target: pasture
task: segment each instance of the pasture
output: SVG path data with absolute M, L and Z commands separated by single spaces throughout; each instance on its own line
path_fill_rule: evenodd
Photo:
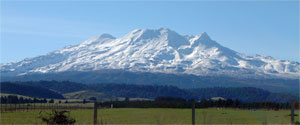
M 191 109 L 184 109 L 162 108 L 115 108 L 111 109 L 98 109 L 98 123 L 101 124 L 191 124 Z M 207 108 L 205 109 L 196 109 L 196 124 L 290 124 L 290 110 L 280 110 L 276 111 L 272 110 L 248 110 L 234 109 L 226 108 L 228 109 L 216 108 Z M 1 113 L 1 124 L 41 124 L 42 122 L 39 116 L 40 111 L 36 111 L 32 111 L 4 112 Z M 82 110 L 70 110 L 70 116 L 76 120 L 76 124 L 93 124 L 93 109 L 84 109 Z M 299 116 L 296 116 L 294 121 L 299 121 Z M 299 109 L 295 113 L 299 115 Z M 43 112 L 50 112 L 50 110 L 46 110 Z

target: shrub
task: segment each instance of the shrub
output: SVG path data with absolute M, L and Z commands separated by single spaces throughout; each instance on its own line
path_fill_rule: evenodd
M 50 125 L 57 124 L 62 124 L 66 125 L 73 124 L 77 121 L 74 119 L 69 117 L 69 111 L 58 111 L 54 110 L 50 113 L 46 113 L 46 115 L 41 112 L 40 111 L 40 115 L 39 119 L 40 117 L 44 123 L 45 122 Z

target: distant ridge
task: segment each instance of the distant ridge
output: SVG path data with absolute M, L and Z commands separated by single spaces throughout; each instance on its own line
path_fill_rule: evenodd
M 173 86 L 168 86 L 146 85 L 139 85 L 117 84 L 113 83 L 107 84 L 82 84 L 73 82 L 63 81 L 65 82 L 49 81 L 38 81 L 36 82 L 13 82 L 6 85 L 6 86 L 19 84 L 17 85 L 22 86 L 32 86 L 38 88 L 46 89 L 50 89 L 59 93 L 69 96 L 71 95 L 80 99 L 84 99 L 84 96 L 89 97 L 88 95 L 105 99 L 110 98 L 112 99 L 118 97 L 143 98 L 154 99 L 160 96 L 166 96 L 181 97 L 187 99 L 193 98 L 198 100 L 205 99 L 210 99 L 213 97 L 222 97 L 226 99 L 238 99 L 245 102 L 264 102 L 268 101 L 275 102 L 282 102 L 284 103 L 293 99 L 297 99 L 297 97 L 290 94 L 280 93 L 274 93 L 261 89 L 250 87 L 235 87 L 237 88 L 229 87 L 219 87 L 207 88 L 185 89 L 181 89 L 177 87 Z M 36 96 L 41 96 L 38 92 Z M 2 90 L 6 91 L 7 87 Z M 74 94 L 80 94 L 75 96 Z
M 2 82 L 0 83 L 1 89 L 0 93 L 10 94 L 14 94 L 26 96 L 32 97 L 43 98 L 49 98 L 60 99 L 64 99 L 64 97 L 60 94 L 50 90 L 46 88 L 34 86 L 27 85 L 15 83 L 7 82 Z

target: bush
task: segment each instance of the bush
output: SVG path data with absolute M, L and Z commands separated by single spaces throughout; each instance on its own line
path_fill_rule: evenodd
M 77 121 L 74 119 L 69 117 L 69 112 L 70 111 L 58 111 L 54 110 L 50 113 L 46 113 L 46 115 L 44 115 L 41 111 L 40 113 L 40 117 L 38 118 L 41 118 L 43 122 L 47 122 L 46 123 L 51 125 L 56 124 L 61 124 L 66 125 L 73 124 Z M 68 115 L 66 115 L 67 113 Z

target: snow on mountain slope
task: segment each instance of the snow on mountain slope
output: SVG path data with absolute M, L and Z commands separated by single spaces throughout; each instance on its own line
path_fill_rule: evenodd
M 104 34 L 100 36 L 88 40 L 78 45 L 68 47 L 40 56 L 33 58 L 28 58 L 18 62 L 5 64 L 2 64 L 0 68 L 2 75 L 7 75 L 11 76 L 18 75 L 23 75 L 31 73 L 46 73 L 68 71 L 91 71 L 105 69 L 119 69 L 131 71 L 156 72 L 175 73 L 183 73 L 199 75 L 223 75 L 237 77 L 254 77 L 258 76 L 269 77 L 283 77 L 298 78 L 300 73 L 300 66 L 298 62 L 293 62 L 285 60 L 278 60 L 271 57 L 257 56 L 248 56 L 234 51 L 219 44 L 210 38 L 207 33 L 202 33 L 201 35 L 191 36 L 183 36 L 169 29 L 162 28 L 160 29 L 137 29 L 121 38 L 116 38 L 108 34 Z

